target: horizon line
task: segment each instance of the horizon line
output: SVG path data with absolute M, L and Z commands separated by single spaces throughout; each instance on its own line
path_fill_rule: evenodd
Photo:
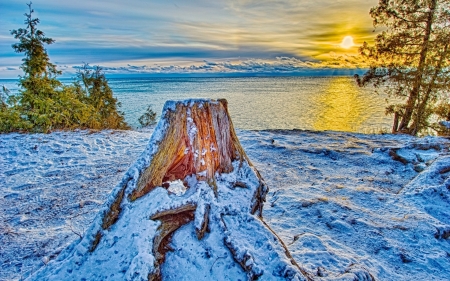
M 148 72 L 144 73 L 112 73 L 104 72 L 107 79 L 127 78 L 232 78 L 255 77 L 264 77 L 268 78 L 273 77 L 321 77 L 344 76 L 352 76 L 356 74 L 363 75 L 368 69 L 356 68 L 341 69 L 321 68 L 317 68 L 315 69 L 309 69 L 306 71 L 286 72 L 282 73 L 278 72 L 234 72 L 198 73 L 200 72 L 192 73 L 152 73 Z M 76 73 L 58 75 L 57 79 L 71 79 L 76 77 Z M 16 77 L 0 77 L 0 80 L 16 80 L 20 79 L 20 74 Z

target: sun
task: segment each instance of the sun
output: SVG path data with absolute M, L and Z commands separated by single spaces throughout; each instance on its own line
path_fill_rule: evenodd
M 348 49 L 354 46 L 355 45 L 353 41 L 353 37 L 351 36 L 345 36 L 340 45 L 340 47 L 347 49 Z

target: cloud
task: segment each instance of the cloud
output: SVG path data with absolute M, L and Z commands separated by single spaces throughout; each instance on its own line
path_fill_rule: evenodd
M 357 55 L 357 47 L 345 50 L 338 46 L 346 35 L 354 37 L 356 46 L 373 39 L 372 23 L 368 14 L 369 8 L 377 4 L 377 0 L 319 0 L 315 1 L 295 0 L 272 1 L 266 0 L 245 0 L 213 1 L 201 0 L 183 1 L 113 0 L 107 2 L 85 0 L 71 1 L 43 0 L 33 4 L 40 21 L 39 27 L 48 36 L 56 40 L 48 49 L 51 60 L 70 65 L 79 64 L 83 62 L 106 65 L 137 61 L 162 60 L 172 60 L 174 69 L 182 61 L 201 61 L 205 59 L 211 62 L 253 60 L 280 57 L 295 57 L 303 61 L 320 61 L 335 60 L 329 55 L 333 52 L 338 55 Z M 12 0 L 2 7 L 3 15 L 0 19 L 0 66 L 21 65 L 20 57 L 12 51 L 11 44 L 15 41 L 8 32 L 23 26 L 23 14 L 28 9 L 22 1 Z M 219 69 L 219 65 L 206 65 L 204 69 Z M 262 69 L 267 66 L 253 64 L 251 69 Z M 286 66 L 278 66 L 282 70 Z
M 157 76 L 212 76 L 216 77 L 225 76 L 311 76 L 338 75 L 352 75 L 356 73 L 360 74 L 364 72 L 365 64 L 356 57 L 331 53 L 332 60 L 323 61 L 305 60 L 299 58 L 284 56 L 277 57 L 274 59 L 255 59 L 233 60 L 203 60 L 195 62 L 184 62 L 184 64 L 179 64 L 175 61 L 163 61 L 159 63 L 136 61 L 133 63 L 114 63 L 98 64 L 108 76 L 136 75 Z M 74 65 L 58 64 L 58 69 L 63 71 L 63 77 L 73 77 L 82 66 L 79 64 Z M 21 70 L 17 67 L 0 67 L 0 77 L 7 78 L 14 78 L 21 74 Z M 97 65 L 91 63 L 88 67 L 92 69 Z
M 195 74 L 202 75 L 206 74 L 219 76 L 224 75 L 292 75 L 313 74 L 322 75 L 323 73 L 332 74 L 354 74 L 356 69 L 365 67 L 357 59 L 350 57 L 335 56 L 335 62 L 323 62 L 305 61 L 292 57 L 278 57 L 272 60 L 252 59 L 237 61 L 217 61 L 205 60 L 201 62 L 184 66 L 175 64 L 163 65 L 158 64 L 148 65 L 135 65 L 129 64 L 122 66 L 100 66 L 108 74 L 148 74 L 152 75 L 165 74 L 170 75 L 187 74 L 191 75 Z M 72 69 L 67 69 L 66 74 L 74 72 L 82 67 L 73 65 Z

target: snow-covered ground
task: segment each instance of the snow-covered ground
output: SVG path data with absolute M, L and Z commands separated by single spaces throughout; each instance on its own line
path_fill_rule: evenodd
M 361 264 L 378 280 L 450 280 L 450 164 L 449 141 L 442 138 L 415 138 L 404 136 L 378 135 L 365 135 L 331 132 L 287 131 L 238 131 L 239 138 L 250 159 L 261 173 L 270 189 L 264 209 L 264 219 L 284 241 L 298 263 L 311 272 L 322 276 L 348 268 L 352 264 Z M 60 132 L 30 135 L 12 134 L 0 135 L 0 280 L 20 280 L 54 259 L 65 247 L 83 235 L 110 192 L 116 185 L 129 167 L 145 148 L 151 134 L 150 130 L 146 131 Z

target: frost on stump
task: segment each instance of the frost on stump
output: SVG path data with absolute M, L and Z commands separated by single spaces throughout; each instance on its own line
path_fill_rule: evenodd
M 262 219 L 262 209 L 268 189 L 263 179 L 251 163 L 239 142 L 228 113 L 226 100 L 188 100 L 178 102 L 170 101 L 166 103 L 160 120 L 145 151 L 130 168 L 111 194 L 89 229 L 81 240 L 76 241 L 46 266 L 31 276 L 31 280 L 237 280 L 322 280 L 327 279 L 309 273 L 297 264 L 282 241 Z M 363 269 L 352 267 L 339 276 L 340 280 L 373 280 L 372 276 Z

